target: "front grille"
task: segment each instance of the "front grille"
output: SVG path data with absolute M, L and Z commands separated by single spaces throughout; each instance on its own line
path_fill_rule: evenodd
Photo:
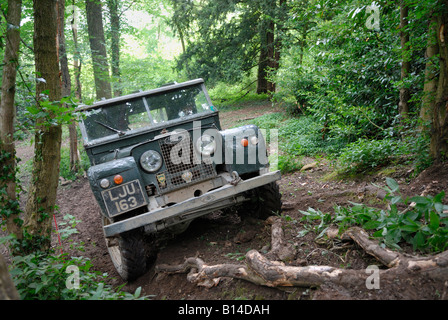
M 202 181 L 209 179 L 217 175 L 213 164 L 207 164 L 203 162 L 199 162 L 196 154 L 193 149 L 193 144 L 191 143 L 191 139 L 184 139 L 174 142 L 169 138 L 159 140 L 159 143 L 166 169 L 166 170 L 157 174 L 157 179 L 160 192 L 165 193 L 185 186 L 185 185 Z

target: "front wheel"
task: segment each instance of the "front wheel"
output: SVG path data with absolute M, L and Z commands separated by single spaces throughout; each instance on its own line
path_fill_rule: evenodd
M 145 246 L 144 235 L 140 229 L 133 230 L 123 233 L 116 237 L 112 238 L 106 238 L 106 243 L 109 254 L 114 265 L 121 278 L 126 281 L 132 281 L 136 279 L 147 271 L 147 258 Z M 103 226 L 110 223 L 109 219 L 103 217 Z
M 264 219 L 276 214 L 280 214 L 282 205 L 281 196 L 277 182 L 273 182 L 257 188 L 250 191 L 248 195 L 251 199 L 243 204 L 242 210 L 246 212 L 250 212 L 255 218 Z

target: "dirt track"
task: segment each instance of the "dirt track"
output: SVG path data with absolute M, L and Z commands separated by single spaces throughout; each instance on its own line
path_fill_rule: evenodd
M 330 213 L 334 205 L 348 205 L 348 201 L 382 205 L 375 195 L 368 191 L 372 182 L 383 184 L 384 176 L 367 176 L 362 179 L 350 181 L 326 181 L 321 178 L 332 169 L 325 162 L 321 162 L 314 168 L 308 171 L 284 175 L 279 183 L 283 198 L 283 216 L 290 216 L 285 221 L 284 229 L 288 241 L 297 247 L 297 257 L 288 263 L 295 265 L 328 265 L 345 268 L 364 269 L 369 265 L 378 263 L 359 248 L 352 246 L 344 250 L 337 249 L 332 241 L 316 242 L 312 233 L 304 237 L 297 237 L 298 232 L 303 229 L 299 210 L 306 210 L 311 207 Z M 305 299 L 439 299 L 446 289 L 443 283 L 435 283 L 421 279 L 406 277 L 383 283 L 378 291 L 365 288 L 345 288 L 328 285 L 317 288 L 293 288 L 281 289 L 261 287 L 240 280 L 222 279 L 217 286 L 210 288 L 199 287 L 187 281 L 185 274 L 168 275 L 155 273 L 152 267 L 149 272 L 124 288 L 132 292 L 138 287 L 142 287 L 145 295 L 155 295 L 155 299 L 268 299 L 272 300 Z M 240 260 L 249 249 L 256 249 L 262 252 L 268 248 L 270 241 L 270 227 L 262 221 L 246 219 L 244 213 L 225 215 L 214 214 L 195 221 L 184 234 L 165 241 L 160 249 L 155 264 L 178 264 L 188 257 L 201 257 L 207 264 L 230 263 Z M 118 285 L 122 283 L 109 258 L 105 244 L 102 231 L 99 210 L 86 179 L 82 178 L 58 189 L 58 205 L 61 211 L 56 217 L 59 222 L 67 212 L 82 221 L 78 224 L 79 234 L 74 235 L 73 240 L 78 243 L 85 242 L 85 252 L 77 253 L 91 259 L 95 268 L 115 278 L 112 283 Z M 428 170 L 409 183 L 404 182 L 408 174 L 406 169 L 396 172 L 395 177 L 400 183 L 403 193 L 411 196 L 419 194 L 430 185 L 433 193 L 443 190 L 448 190 L 448 165 Z M 270 103 L 262 106 L 221 113 L 224 126 L 227 127 L 248 116 L 255 116 L 272 111 Z M 19 157 L 25 158 L 30 155 L 30 146 L 23 146 L 18 149 Z M 63 250 L 69 250 L 66 243 Z

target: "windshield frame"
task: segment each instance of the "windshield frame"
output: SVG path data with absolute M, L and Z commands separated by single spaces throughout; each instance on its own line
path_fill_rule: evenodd
M 105 108 L 117 106 L 121 103 L 125 103 L 131 100 L 136 101 L 140 98 L 142 99 L 149 116 L 148 126 L 144 126 L 140 128 L 129 130 L 123 133 L 117 131 L 111 130 L 111 134 L 96 138 L 89 138 L 84 120 L 82 118 L 79 125 L 85 146 L 105 142 L 111 140 L 116 140 L 124 136 L 131 136 L 142 132 L 151 131 L 160 127 L 168 126 L 181 121 L 189 121 L 201 115 L 206 115 L 218 111 L 214 108 L 202 78 L 182 83 L 171 84 L 147 91 L 142 91 L 135 93 L 110 99 L 98 101 L 90 105 L 82 105 L 76 110 L 80 113 L 98 110 L 104 107 Z M 154 123 L 149 110 L 148 109 L 147 99 L 151 99 L 151 96 L 159 96 L 164 93 L 175 92 L 184 89 L 192 88 L 194 87 L 199 87 L 201 94 L 203 94 L 210 109 L 192 114 L 158 123 Z M 149 121 L 151 121 L 151 125 L 149 125 Z

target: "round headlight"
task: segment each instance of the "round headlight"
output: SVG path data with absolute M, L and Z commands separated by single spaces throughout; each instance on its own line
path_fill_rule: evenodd
M 100 182 L 100 186 L 105 189 L 109 187 L 110 185 L 110 183 L 108 179 L 102 179 Z
M 147 150 L 149 151 L 144 152 L 141 157 L 140 159 L 140 163 L 143 169 L 148 172 L 152 173 L 155 172 L 161 168 L 162 164 L 162 156 L 157 151 L 151 150 Z
M 252 145 L 254 145 L 258 144 L 258 138 L 256 136 L 252 136 L 251 138 L 250 136 L 250 141 Z
M 211 156 L 216 151 L 216 147 L 217 145 L 215 140 L 214 137 L 210 136 L 211 135 L 203 134 L 196 142 L 196 148 L 202 155 L 207 156 Z

